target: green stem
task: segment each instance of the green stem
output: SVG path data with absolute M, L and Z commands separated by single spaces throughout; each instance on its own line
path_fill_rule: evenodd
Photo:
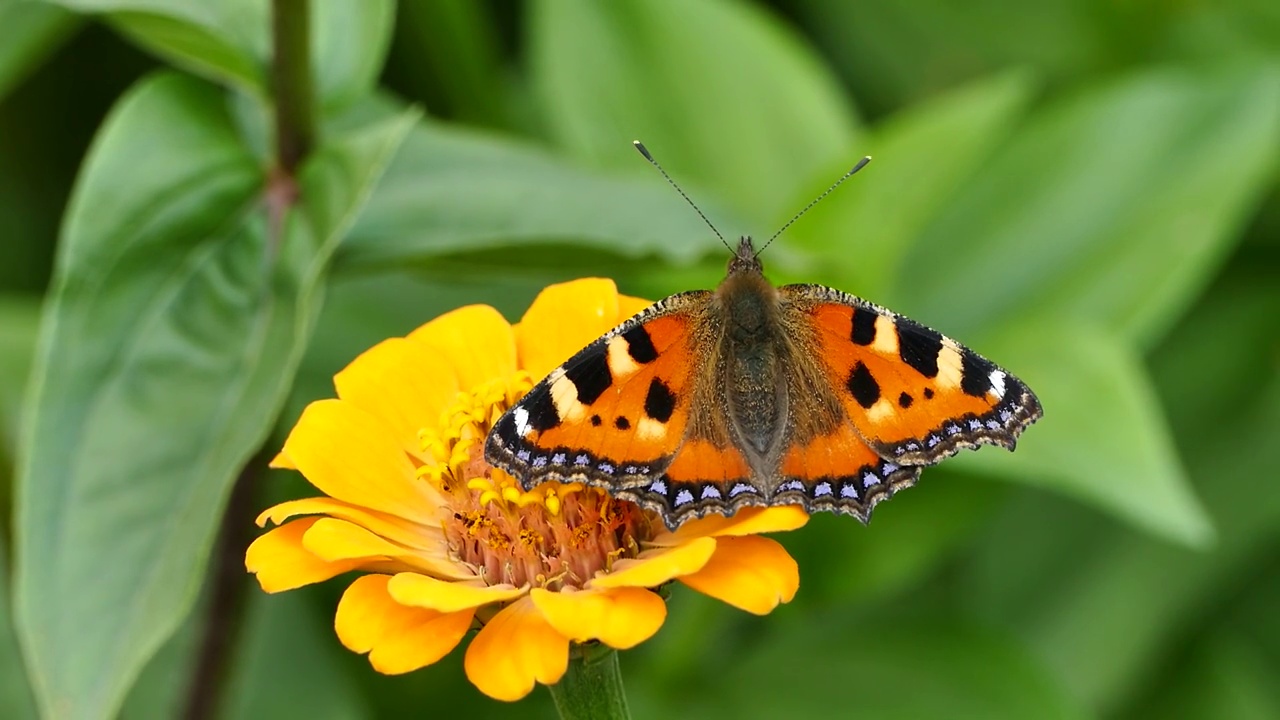
M 316 143 L 316 118 L 310 58 L 310 20 L 308 0 L 272 0 L 273 59 L 271 69 L 272 94 L 275 104 L 276 152 L 278 166 L 291 176 Z
M 587 645 L 574 645 L 566 673 L 558 683 L 549 687 L 551 693 L 562 720 L 624 720 L 630 717 L 627 706 L 617 652 L 606 646 L 594 643 Z

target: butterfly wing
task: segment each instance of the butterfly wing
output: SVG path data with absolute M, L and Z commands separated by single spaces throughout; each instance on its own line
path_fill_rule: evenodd
M 937 332 L 886 309 L 834 289 L 813 285 L 791 285 L 779 289 L 795 310 L 805 314 L 807 326 L 815 329 L 815 353 L 819 356 L 854 428 L 875 453 L 896 467 L 932 465 L 962 449 L 992 443 L 1012 450 L 1022 429 L 1043 416 L 1039 401 L 1023 382 L 985 358 Z
M 594 341 L 548 375 L 499 419 L 486 439 L 485 456 L 490 463 L 511 473 L 528 490 L 545 481 L 584 482 L 613 491 L 650 484 L 668 468 L 682 445 L 688 424 L 691 383 L 700 359 L 692 350 L 694 311 L 711 293 L 696 291 L 672 296 L 650 307 Z

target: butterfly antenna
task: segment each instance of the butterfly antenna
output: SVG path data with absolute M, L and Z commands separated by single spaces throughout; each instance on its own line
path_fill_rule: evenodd
M 660 165 L 641 142 L 637 140 L 632 143 L 643 157 L 651 163 L 662 175 L 666 180 L 688 203 L 728 249 L 733 254 L 734 250 L 728 243 L 707 217 Z
M 772 242 L 802 216 L 827 196 L 846 180 L 867 165 L 872 160 L 869 155 L 860 160 L 846 173 L 795 215 L 776 232 L 769 239 L 756 253 L 756 258 Z

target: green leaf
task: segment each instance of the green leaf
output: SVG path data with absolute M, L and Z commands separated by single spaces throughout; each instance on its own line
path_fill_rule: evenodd
M 901 261 L 920 233 L 995 147 L 999 146 L 1029 99 L 1032 86 L 1024 74 L 1006 74 L 964 87 L 911 107 L 874 128 L 860 149 L 875 157 L 870 166 L 816 206 L 788 232 L 787 247 L 805 249 L 813 255 L 809 268 L 836 283 L 869 297 L 884 299 L 899 272 Z M 838 177 L 837 167 L 828 165 L 831 171 L 813 179 L 816 183 L 791 200 L 797 210 Z
M 655 253 L 684 264 L 719 245 L 694 213 L 657 177 L 628 178 L 582 169 L 524 145 L 427 121 L 418 125 L 406 141 L 341 251 L 336 265 L 344 271 L 419 263 L 444 255 L 567 239 L 632 258 Z
M 10 578 L 7 543 L 2 543 L 0 547 L 4 551 L 0 556 L 0 717 L 15 720 L 38 717 L 27 678 L 14 626 L 10 603 Z M 7 468 L 0 467 L 0 480 L 7 479 Z
M 1175 71 L 1148 71 L 1083 92 L 1042 110 L 931 225 L 904 265 L 900 282 L 912 285 L 911 310 L 920 319 L 958 335 L 1018 316 L 1052 315 L 1081 318 L 1149 346 L 1186 309 L 1214 273 L 1274 173 L 1280 144 L 1280 73 L 1270 71 L 1201 75 Z
M 218 82 L 235 86 L 263 98 L 269 97 L 267 67 L 270 57 L 270 6 L 268 0 L 53 0 L 78 12 L 104 14 L 115 27 L 145 48 L 179 66 Z M 326 107 L 339 108 L 366 94 L 375 84 L 389 46 L 395 11 L 393 0 L 326 0 L 312 3 L 311 55 L 318 94 Z
M 41 708 L 64 717 L 111 717 L 140 668 L 189 611 L 231 481 L 263 441 L 278 413 L 315 320 L 326 263 L 412 120 L 404 116 L 322 146 L 301 170 L 298 213 L 277 204 L 287 190 L 267 188 L 258 162 L 239 140 L 220 90 L 189 78 L 164 74 L 144 81 L 124 97 L 97 138 L 68 211 L 52 298 L 45 312 L 29 403 L 19 478 L 16 617 Z
M 828 614 L 795 631 L 758 644 L 754 651 L 738 653 L 697 685 L 697 693 L 681 699 L 664 714 L 709 718 L 836 717 L 850 715 L 867 720 L 934 718 L 994 720 L 1000 718 L 1083 718 L 1087 716 L 1032 657 L 1001 636 L 957 623 L 922 622 L 905 619 L 854 625 L 841 614 Z
M 1274 547 L 1280 522 L 1280 495 L 1266 490 L 1280 463 L 1280 446 L 1274 440 L 1280 433 L 1280 380 L 1272 377 L 1247 406 L 1238 408 L 1215 431 L 1188 438 L 1182 445 L 1195 451 L 1188 459 L 1189 469 L 1219 530 L 1219 540 L 1208 550 L 1173 546 L 1041 499 L 1013 507 L 974 554 L 975 570 L 967 574 L 969 606 L 985 621 L 1014 629 L 1070 688 L 1073 694 L 1101 712 L 1116 710 L 1136 688 L 1141 688 L 1172 646 L 1216 615 L 1212 602 L 1237 594 L 1242 584 L 1264 576 L 1273 564 L 1264 554 Z M 1190 334 L 1199 338 L 1203 326 L 1188 328 Z M 1213 381 L 1197 372 L 1195 381 Z
M 856 120 L 833 77 L 817 57 L 782 23 L 750 4 L 711 0 L 691 4 L 677 0 L 630 0 L 602 3 L 585 0 L 539 0 L 530 7 L 530 59 L 534 87 L 557 143 L 595 165 L 638 172 L 645 169 L 628 144 L 640 138 L 669 171 L 718 192 L 755 223 L 782 223 L 798 188 L 837 160 L 852 162 L 859 155 Z M 772 227 L 756 226 L 755 232 L 772 231 Z
M 72 34 L 78 25 L 74 16 L 60 8 L 27 0 L 0 0 L 0 99 L 2 99 L 45 59 L 53 54 Z
M 986 356 L 998 358 L 1036 392 L 1045 410 L 1044 418 L 1026 430 L 1013 454 L 986 450 L 953 460 L 958 467 L 980 469 L 1009 479 L 1064 491 L 1168 539 L 1199 546 L 1213 539 L 1213 526 L 1191 488 L 1146 370 L 1130 345 L 1107 332 L 1069 321 L 1058 323 L 1044 321 L 1008 327 L 979 347 Z
M 30 369 L 39 321 L 40 304 L 35 298 L 0 296 L 0 457 L 10 456 L 16 440 L 19 412 Z

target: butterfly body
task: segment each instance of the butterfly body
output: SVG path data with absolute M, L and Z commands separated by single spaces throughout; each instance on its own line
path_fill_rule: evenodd
M 749 238 L 742 239 L 725 279 L 715 291 L 692 291 L 663 299 L 593 342 L 538 384 L 497 422 L 486 441 L 486 460 L 512 473 L 527 490 L 547 480 L 588 483 L 659 512 L 669 527 L 708 513 L 730 514 L 746 505 L 800 504 L 810 511 L 830 510 L 867 520 L 874 505 L 917 480 L 920 470 L 964 448 L 993 443 L 1012 449 L 1020 432 L 1042 415 L 1038 401 L 1020 380 L 947 337 L 854 296 L 818 285 L 773 286 L 765 277 Z

